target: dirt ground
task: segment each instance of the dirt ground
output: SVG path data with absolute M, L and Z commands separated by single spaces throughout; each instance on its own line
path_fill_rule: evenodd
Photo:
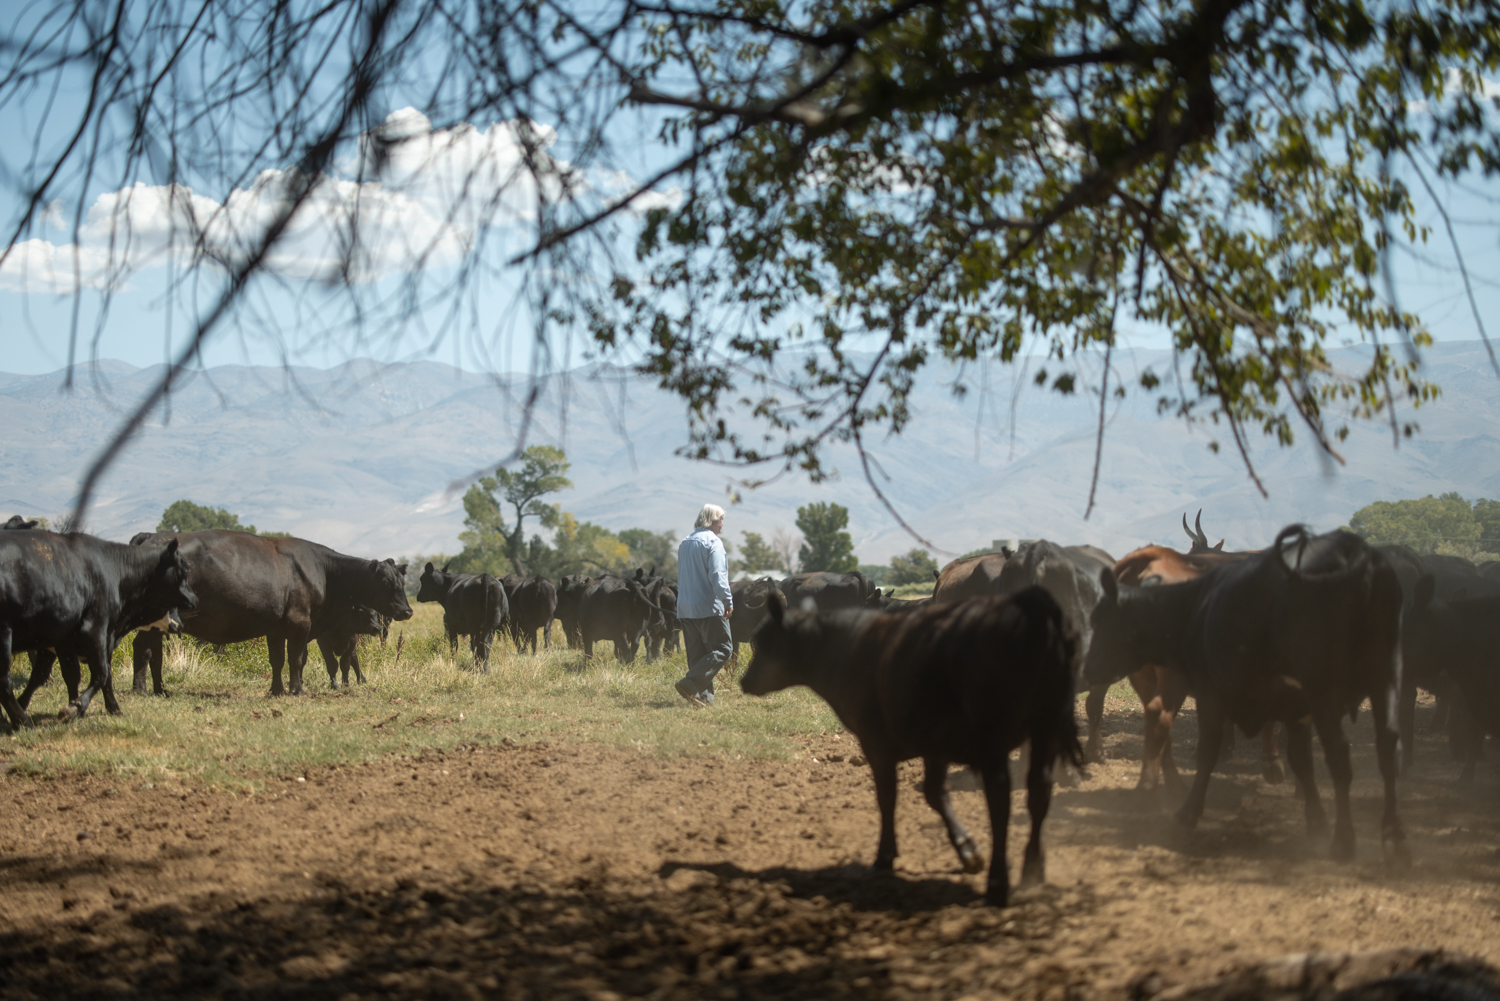
M 101 778 L 1 778 L 0 994 L 8 998 L 116 997 L 499 998 L 936 998 L 1137 999 L 1244 964 L 1291 953 L 1431 946 L 1499 961 L 1500 788 L 1493 749 L 1475 784 L 1464 788 L 1438 734 L 1419 732 L 1418 765 L 1400 789 L 1416 862 L 1406 873 L 1387 869 L 1378 844 L 1379 793 L 1366 713 L 1350 731 L 1356 742 L 1357 861 L 1339 865 L 1306 838 L 1291 785 L 1265 784 L 1248 740 L 1214 781 L 1205 820 L 1195 832 L 1177 828 L 1166 810 L 1178 797 L 1148 798 L 1133 791 L 1140 747 L 1139 709 L 1118 701 L 1107 718 L 1109 761 L 1057 795 L 1046 833 L 1049 881 L 1000 911 L 978 902 L 983 877 L 961 875 L 936 818 L 915 791 L 916 763 L 903 773 L 896 877 L 870 874 L 878 827 L 871 780 L 851 736 L 811 739 L 796 762 L 664 759 L 591 744 L 529 741 L 287 777 L 264 795 L 246 796 Z M 987 844 L 982 795 L 966 775 L 954 775 L 958 811 Z M 1015 873 L 1027 819 L 1017 793 L 1009 844 Z M 1191 763 L 1191 713 L 1178 732 L 1179 762 Z

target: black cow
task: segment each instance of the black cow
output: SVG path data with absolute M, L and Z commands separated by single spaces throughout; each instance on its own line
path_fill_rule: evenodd
M 518 651 L 523 651 L 528 640 L 534 656 L 537 652 L 537 630 L 542 630 L 544 646 L 550 650 L 552 623 L 557 607 L 557 589 L 550 580 L 543 576 L 524 577 L 514 574 L 508 574 L 500 579 L 506 593 L 509 611 L 509 631 Z
M 638 581 L 613 575 L 607 575 L 590 583 L 583 593 L 579 604 L 578 621 L 585 658 L 591 658 L 594 642 L 613 641 L 616 658 L 625 663 L 633 663 L 641 639 L 653 627 L 664 628 L 661 612 Z
M 733 605 L 733 614 L 729 620 L 733 645 L 731 658 L 727 666 L 731 679 L 738 660 L 740 645 L 750 643 L 755 631 L 767 616 L 771 597 L 775 594 L 785 605 L 785 597 L 774 578 L 767 576 L 756 579 L 736 581 L 729 584 Z
M 1176 816 L 1187 827 L 1198 822 L 1227 721 L 1238 725 L 1248 736 L 1278 718 L 1289 726 L 1288 760 L 1304 795 L 1307 824 L 1312 834 L 1326 833 L 1327 821 L 1313 779 L 1309 717 L 1316 727 L 1335 786 L 1336 818 L 1332 847 L 1335 858 L 1352 859 L 1355 840 L 1348 798 L 1353 769 L 1340 718 L 1355 713 L 1365 697 L 1371 700 L 1378 759 L 1385 790 L 1382 841 L 1402 863 L 1410 859 L 1395 800 L 1397 730 L 1395 717 L 1401 666 L 1400 635 L 1401 591 L 1397 575 L 1383 555 L 1349 532 L 1335 532 L 1313 537 L 1300 525 L 1281 531 L 1271 549 L 1183 583 L 1120 589 L 1111 570 L 1100 575 L 1105 594 L 1093 613 L 1094 636 L 1084 671 L 1089 683 L 1108 683 L 1151 663 L 1182 674 L 1199 708 L 1198 768 L 1190 794 Z
M 1061 546 L 1045 539 L 1024 544 L 1007 558 L 994 585 L 995 594 L 1014 594 L 1032 586 L 1041 586 L 1057 601 L 1065 616 L 1078 632 L 1080 662 L 1086 656 L 1092 633 L 1090 622 L 1093 609 L 1101 598 L 1100 571 L 1113 566 L 1115 561 L 1108 553 L 1091 546 Z M 1090 761 L 1102 761 L 1102 713 L 1108 685 L 1095 685 L 1090 687 L 1085 706 L 1088 729 L 1085 758 Z
M 565 640 L 570 648 L 576 649 L 582 647 L 579 613 L 583 595 L 596 579 L 580 574 L 563 576 L 556 586 L 556 601 L 555 618 L 562 623 Z
M 804 599 L 812 599 L 819 611 L 865 607 L 874 596 L 876 589 L 866 576 L 857 571 L 847 573 L 813 572 L 796 574 L 784 578 L 779 586 L 790 608 L 800 608 Z
M 7 530 L 34 530 L 38 528 L 40 524 L 39 520 L 34 519 L 28 520 L 19 515 L 12 515 L 9 519 L 0 525 L 0 531 Z
M 323 629 L 325 618 L 351 605 L 359 603 L 401 622 L 413 615 L 404 588 L 405 565 L 348 556 L 309 541 L 291 537 L 264 537 L 236 531 L 215 529 L 183 533 L 140 533 L 130 541 L 133 546 L 178 539 L 189 568 L 189 581 L 198 597 L 198 608 L 182 616 L 184 632 L 213 646 L 266 637 L 272 676 L 271 695 L 301 694 L 309 641 Z M 160 634 L 142 634 L 136 640 L 160 644 Z M 283 686 L 283 665 L 289 668 L 288 684 Z M 137 692 L 144 689 L 144 677 L 137 675 Z
M 456 657 L 458 636 L 468 634 L 474 660 L 487 674 L 489 655 L 494 634 L 501 629 L 508 615 L 508 605 L 505 590 L 498 579 L 486 573 L 476 575 L 451 573 L 446 566 L 439 570 L 429 561 L 421 576 L 417 598 L 419 602 L 440 602 L 444 610 L 443 622 L 452 653 Z
M 754 635 L 754 657 L 741 683 L 746 694 L 761 695 L 803 683 L 825 699 L 859 741 L 873 772 L 882 822 L 875 869 L 890 870 L 897 852 L 894 821 L 898 762 L 914 757 L 924 758 L 926 800 L 941 816 L 964 871 L 979 872 L 984 864 L 980 850 L 953 812 L 946 781 L 949 762 L 967 763 L 982 774 L 994 843 L 985 901 L 1005 907 L 1009 891 L 1005 846 L 1010 804 L 1009 752 L 1029 739 L 1032 747 L 1027 782 L 1031 830 L 1022 871 L 1022 886 L 1045 879 L 1041 829 L 1052 797 L 1052 764 L 1060 755 L 1082 766 L 1073 706 L 1077 640 L 1056 602 L 1040 587 L 1006 597 L 983 597 L 885 613 L 862 610 L 826 612 L 783 611 L 780 600 L 772 597 L 767 618 Z
M 1441 672 L 1452 678 L 1461 697 L 1460 702 L 1474 722 L 1475 733 L 1457 748 L 1464 766 L 1459 780 L 1472 781 L 1485 732 L 1495 732 L 1500 725 L 1500 593 L 1442 595 L 1440 580 L 1433 574 L 1422 575 L 1415 589 L 1412 611 L 1403 626 L 1403 666 L 1422 677 L 1435 677 Z
M 69 706 L 72 713 L 82 717 L 93 697 L 110 682 L 112 655 L 120 639 L 129 631 L 161 618 L 174 608 L 192 609 L 196 602 L 185 557 L 177 543 L 132 548 L 79 533 L 0 531 L 0 701 L 15 728 L 31 722 L 13 693 L 10 676 L 13 651 L 52 648 L 60 656 L 83 657 L 90 662 L 90 683 Z M 110 693 L 105 694 L 106 708 L 114 714 L 120 710 Z
M 315 638 L 329 674 L 331 688 L 337 690 L 339 686 L 338 676 L 341 670 L 344 686 L 348 686 L 351 667 L 358 682 L 364 684 L 366 679 L 362 672 L 358 655 L 358 637 L 362 635 L 379 636 L 387 629 L 390 621 L 387 617 L 363 605 L 352 605 L 334 612 L 325 618 Z
M 678 593 L 676 581 L 663 577 L 648 577 L 644 586 L 648 599 L 656 606 L 660 614 L 653 618 L 647 633 L 647 663 L 652 662 L 664 654 L 670 655 L 678 649 L 679 625 L 676 614 Z

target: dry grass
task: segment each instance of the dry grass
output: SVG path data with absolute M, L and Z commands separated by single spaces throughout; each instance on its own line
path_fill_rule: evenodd
M 822 701 L 803 688 L 760 699 L 745 696 L 721 675 L 717 705 L 705 711 L 691 708 L 677 696 L 671 684 L 686 671 L 682 652 L 649 665 L 641 658 L 627 666 L 597 648 L 592 662 L 585 664 L 581 652 L 555 647 L 534 657 L 497 640 L 488 675 L 476 672 L 462 643 L 455 661 L 441 633 L 441 609 L 425 604 L 411 621 L 394 625 L 387 647 L 366 639 L 361 655 L 369 683 L 330 691 L 320 655 L 313 649 L 306 673 L 307 696 L 269 698 L 270 675 L 263 641 L 236 645 L 220 656 L 184 637 L 168 642 L 164 675 L 170 698 L 130 696 L 129 640 L 118 650 L 115 670 L 124 716 L 104 716 L 101 699 L 86 719 L 69 724 L 55 721 L 66 697 L 57 680 L 39 692 L 31 705 L 38 728 L 0 739 L 0 758 L 13 772 L 39 774 L 80 771 L 130 776 L 144 783 L 185 782 L 232 788 L 256 788 L 268 778 L 302 773 L 309 769 L 475 743 L 566 738 L 642 748 L 661 754 L 781 759 L 796 753 L 795 736 L 838 730 L 837 720 Z M 24 682 L 24 664 L 17 664 L 17 685 Z

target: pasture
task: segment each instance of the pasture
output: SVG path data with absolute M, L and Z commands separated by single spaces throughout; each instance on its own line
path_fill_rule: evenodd
M 1493 763 L 1482 763 L 1476 784 L 1462 787 L 1429 705 L 1419 707 L 1417 765 L 1399 789 L 1416 861 L 1405 873 L 1388 869 L 1377 841 L 1380 796 L 1367 712 L 1354 724 L 1356 860 L 1343 865 L 1306 837 L 1292 784 L 1267 785 L 1247 739 L 1211 787 L 1205 819 L 1191 832 L 1171 822 L 1178 794 L 1144 797 L 1134 790 L 1141 749 L 1139 702 L 1118 687 L 1105 706 L 1107 760 L 1078 783 L 1060 786 L 1048 824 L 1049 880 L 1003 911 L 981 906 L 982 877 L 960 874 L 939 822 L 916 791 L 919 763 L 902 767 L 896 878 L 870 875 L 878 824 L 869 772 L 822 702 L 804 689 L 752 700 L 721 679 L 717 706 L 695 711 L 671 691 L 683 656 L 629 666 L 563 649 L 532 659 L 497 641 L 488 676 L 448 657 L 434 606 L 418 606 L 416 617 L 362 648 L 369 684 L 331 693 L 319 659 L 309 662 L 310 696 L 271 699 L 262 645 L 235 645 L 222 657 L 181 637 L 168 643 L 167 700 L 128 695 L 129 663 L 116 664 L 124 717 L 50 722 L 65 699 L 56 681 L 36 696 L 37 730 L 0 738 L 1 987 L 6 997 L 614 998 L 917 998 L 1136 999 L 1284 953 L 1437 947 L 1499 960 L 1500 789 Z M 954 773 L 955 805 L 972 830 L 983 833 L 983 796 L 968 773 Z M 1174 729 L 1179 763 L 1191 774 L 1193 713 Z M 1012 813 L 1025 825 L 1021 792 Z

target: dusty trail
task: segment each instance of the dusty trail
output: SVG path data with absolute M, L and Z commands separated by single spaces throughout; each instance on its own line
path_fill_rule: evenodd
M 1493 765 L 1465 790 L 1439 739 L 1420 733 L 1418 769 L 1402 783 L 1402 805 L 1418 861 L 1409 873 L 1391 873 L 1379 857 L 1379 794 L 1365 715 L 1355 736 L 1357 861 L 1336 865 L 1304 837 L 1291 785 L 1266 786 L 1244 740 L 1240 758 L 1214 781 L 1203 825 L 1188 833 L 1133 791 L 1140 742 L 1136 712 L 1125 702 L 1110 705 L 1109 760 L 1078 786 L 1060 789 L 1048 827 L 1049 881 L 1002 912 L 978 904 L 982 878 L 961 875 L 936 819 L 913 787 L 918 769 L 902 773 L 897 879 L 869 875 L 877 831 L 871 782 L 852 738 L 819 737 L 793 762 L 662 759 L 590 744 L 486 747 L 286 778 L 254 798 L 88 777 L 54 781 L 1 776 L 0 992 L 9 998 L 184 996 L 608 998 L 1120 998 L 1143 996 L 1241 964 L 1295 952 L 1433 946 L 1500 961 L 1500 855 L 1495 846 L 1500 794 Z M 983 796 L 955 775 L 957 809 L 971 828 L 984 832 Z M 1017 793 L 1010 856 L 1014 875 L 1024 837 L 1025 812 Z M 1179 760 L 1190 761 L 1191 725 L 1181 727 Z

